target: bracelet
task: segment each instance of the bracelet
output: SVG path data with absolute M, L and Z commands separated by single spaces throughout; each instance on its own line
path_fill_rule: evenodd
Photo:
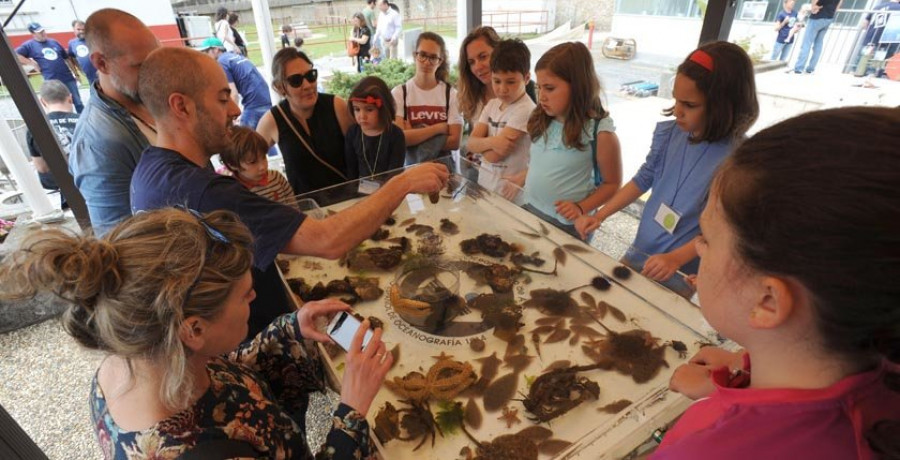
M 575 206 L 580 210 L 582 216 L 586 215 L 584 210 L 579 203 L 575 202 L 572 203 L 576 205 Z

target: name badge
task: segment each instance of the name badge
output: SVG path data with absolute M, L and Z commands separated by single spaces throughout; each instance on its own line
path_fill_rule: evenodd
M 369 195 L 377 191 L 380 187 L 380 183 L 376 181 L 365 179 L 361 179 L 359 182 L 358 192 L 362 194 Z
M 681 216 L 678 212 L 669 207 L 665 203 L 661 203 L 654 219 L 660 226 L 669 233 L 673 234 L 675 228 L 680 220 Z

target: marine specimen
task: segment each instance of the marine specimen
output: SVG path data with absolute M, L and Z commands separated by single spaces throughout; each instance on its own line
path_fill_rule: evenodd
M 582 351 L 602 368 L 615 370 L 625 375 L 629 375 L 637 383 L 644 383 L 655 377 L 663 366 L 670 367 L 664 358 L 665 345 L 657 345 L 658 340 L 647 331 L 640 329 L 635 329 L 620 333 L 612 331 L 598 321 L 601 326 L 607 331 L 607 335 L 599 339 L 589 341 L 582 345 Z
M 539 375 L 529 389 L 528 396 L 522 401 L 526 410 L 533 415 L 531 419 L 538 422 L 547 422 L 566 413 L 589 399 L 598 399 L 600 390 L 596 382 L 592 381 L 578 373 L 600 368 L 598 364 L 583 366 L 576 366 L 556 369 Z
M 484 254 L 493 257 L 503 258 L 512 250 L 512 246 L 508 243 L 502 240 L 499 235 L 480 234 L 477 238 L 464 240 L 460 243 L 461 249 L 466 255 Z

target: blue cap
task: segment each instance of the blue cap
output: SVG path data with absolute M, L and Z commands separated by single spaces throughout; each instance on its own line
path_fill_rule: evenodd
M 35 33 L 40 32 L 44 30 L 43 26 L 36 22 L 32 22 L 28 24 L 28 29 L 30 33 Z

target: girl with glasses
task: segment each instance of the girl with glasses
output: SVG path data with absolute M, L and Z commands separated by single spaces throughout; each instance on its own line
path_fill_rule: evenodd
M 450 151 L 458 149 L 462 128 L 462 118 L 459 114 L 456 91 L 448 82 L 449 73 L 448 54 L 443 38 L 432 32 L 425 32 L 420 35 L 417 41 L 415 54 L 416 72 L 412 79 L 393 89 L 392 94 L 397 108 L 396 123 L 403 128 L 407 147 L 406 164 L 413 164 L 449 155 Z
M 284 99 L 261 118 L 257 130 L 271 145 L 277 143 L 283 155 L 286 175 L 294 191 L 300 194 L 338 184 L 348 180 L 344 150 L 345 136 L 349 128 L 354 122 L 343 99 L 334 95 L 318 92 L 317 83 L 318 73 L 309 57 L 305 53 L 294 48 L 283 48 L 275 54 L 272 65 L 273 87 Z
M 4 297 L 32 297 L 39 291 L 53 293 L 71 302 L 61 320 L 66 331 L 84 347 L 107 354 L 96 372 L 90 393 L 92 421 L 105 459 L 176 458 L 189 451 L 197 458 L 313 458 L 306 439 L 305 418 L 311 392 L 323 390 L 323 371 L 316 349 L 304 339 L 325 342 L 331 339 L 314 328 L 314 322 L 350 308 L 340 301 L 308 302 L 299 311 L 281 316 L 249 342 L 244 343 L 250 302 L 255 298 L 250 271 L 252 235 L 235 214 L 220 210 L 204 216 L 187 210 L 168 208 L 140 213 L 120 224 L 102 239 L 55 230 L 36 233 L 0 267 Z M 321 450 L 322 458 L 367 458 L 374 453 L 365 416 L 392 362 L 377 329 L 364 350 L 361 343 L 369 322 L 363 322 L 347 357 L 340 404 L 333 414 L 333 425 Z

